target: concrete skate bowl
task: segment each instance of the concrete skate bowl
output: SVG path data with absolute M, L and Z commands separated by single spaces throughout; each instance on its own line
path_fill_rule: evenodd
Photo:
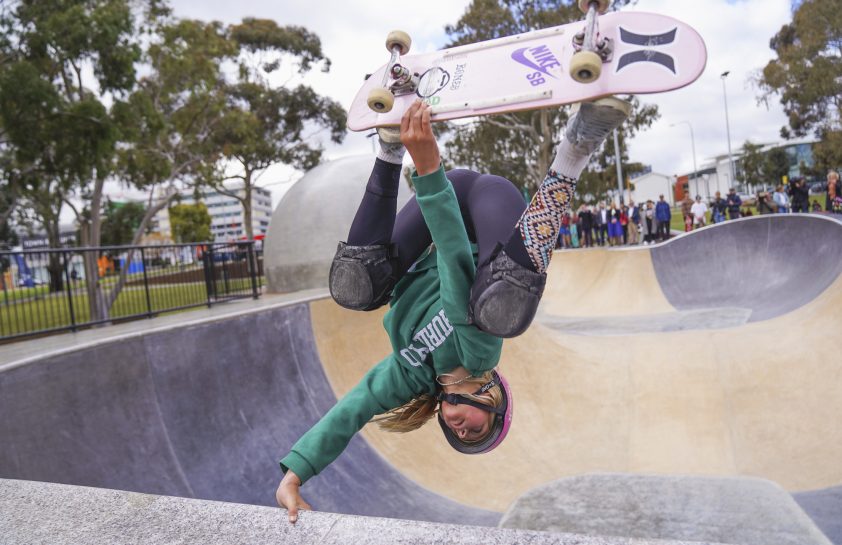
M 42 481 L 250 504 L 275 505 L 274 491 L 282 475 L 277 461 L 336 401 L 317 355 L 307 302 L 128 338 L 119 338 L 43 358 L 0 367 L 0 478 Z M 494 526 L 501 515 L 455 503 L 408 480 L 357 436 L 340 459 L 305 487 L 308 500 L 320 511 Z
M 463 504 L 501 512 L 526 490 L 554 479 L 594 472 L 764 477 L 793 492 L 812 491 L 842 485 L 842 361 L 834 340 L 842 294 L 842 224 L 822 216 L 780 216 L 751 218 L 699 230 L 658 246 L 634 249 L 563 252 L 554 257 L 538 322 L 524 336 L 506 342 L 500 367 L 514 387 L 516 404 L 515 425 L 503 446 L 482 457 L 455 457 L 434 425 L 406 435 L 386 434 L 369 425 L 362 436 L 409 478 Z M 341 310 L 328 300 L 311 304 L 320 358 L 337 394 L 342 396 L 389 347 L 379 327 L 382 313 L 360 314 Z
M 710 275 L 720 274 L 723 289 L 711 293 L 709 307 L 687 307 L 660 284 L 664 266 L 694 258 L 715 230 L 721 244 L 738 243 L 764 221 L 770 234 L 788 218 L 755 218 L 702 230 L 657 247 L 633 250 L 564 252 L 555 256 L 539 321 L 522 337 L 506 342 L 500 367 L 514 387 L 516 401 L 515 424 L 504 445 L 486 456 L 455 455 L 432 424 L 410 434 L 386 434 L 369 425 L 334 464 L 302 490 L 318 510 L 470 524 L 494 524 L 513 501 L 530 488 L 559 478 L 595 472 L 755 476 L 774 480 L 793 492 L 823 489 L 842 484 L 842 375 L 835 342 L 828 342 L 828 328 L 834 331 L 842 286 L 837 263 L 816 261 L 799 272 L 829 279 L 816 296 L 776 308 L 790 309 L 764 319 L 752 319 L 755 307 L 738 307 L 726 293 L 734 269 L 711 268 Z M 259 310 L 222 321 L 208 321 L 140 337 L 119 339 L 4 367 L 0 373 L 0 451 L 0 477 L 50 481 L 237 502 L 271 505 L 279 474 L 277 460 L 297 438 L 390 349 L 381 325 L 383 311 L 353 314 L 324 298 L 287 307 Z M 824 253 L 827 234 L 839 239 L 840 225 L 825 218 L 809 217 L 804 224 L 802 256 L 810 257 L 809 244 Z M 757 274 L 782 246 L 759 239 L 755 256 L 738 274 Z M 739 309 L 709 327 L 705 312 L 720 312 L 724 308 Z M 683 321 L 680 328 L 669 327 L 670 317 Z M 685 246 L 688 257 L 674 250 Z

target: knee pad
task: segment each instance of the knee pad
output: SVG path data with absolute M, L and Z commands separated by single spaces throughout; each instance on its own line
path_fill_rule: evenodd
M 538 273 L 520 265 L 509 257 L 504 250 L 500 250 L 489 262 L 478 269 L 476 278 L 471 291 L 471 299 L 469 309 L 469 320 L 481 330 L 497 337 L 508 338 L 518 336 L 526 330 L 534 318 L 546 281 L 546 274 Z
M 349 246 L 345 243 L 340 243 L 332 263 L 329 275 L 329 289 L 332 297 L 339 305 L 352 310 L 375 310 L 388 302 L 397 279 L 394 273 L 393 253 L 389 247 L 384 245 L 366 246 Z

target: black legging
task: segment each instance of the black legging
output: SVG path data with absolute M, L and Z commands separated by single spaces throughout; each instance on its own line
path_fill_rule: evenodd
M 395 245 L 398 264 L 397 278 L 401 277 L 433 241 L 414 195 L 397 213 L 397 197 L 402 167 L 377 159 L 349 233 L 347 243 L 352 246 Z M 502 177 L 459 169 L 446 172 L 454 188 L 469 240 L 478 245 L 480 267 L 489 261 L 498 243 L 502 243 L 507 254 L 520 265 L 535 271 L 535 267 L 525 250 L 519 230 L 515 228 L 527 205 L 520 193 L 511 182 Z

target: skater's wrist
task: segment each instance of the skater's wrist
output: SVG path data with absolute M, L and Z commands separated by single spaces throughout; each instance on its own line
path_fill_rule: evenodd
M 412 177 L 412 181 L 413 185 L 416 189 L 417 194 L 420 196 L 430 195 L 445 190 L 449 184 L 443 169 L 440 163 L 436 169 L 423 175 L 417 168 Z
M 415 165 L 416 172 L 418 177 L 428 176 L 429 175 L 437 172 L 441 167 L 441 162 L 440 158 L 436 157 L 435 160 L 421 162 L 421 164 L 417 163 Z

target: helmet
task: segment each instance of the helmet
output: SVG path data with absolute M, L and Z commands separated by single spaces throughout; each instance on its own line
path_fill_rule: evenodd
M 452 404 L 466 404 L 494 414 L 491 430 L 485 438 L 477 442 L 468 443 L 460 439 L 446 424 L 440 410 L 438 414 L 438 421 L 449 444 L 456 450 L 465 454 L 480 454 L 489 452 L 498 446 L 506 436 L 510 428 L 513 414 L 513 401 L 511 393 L 511 389 L 502 374 L 495 370 L 492 374 L 492 379 L 477 390 L 473 395 L 479 395 L 485 393 L 495 386 L 499 386 L 503 394 L 503 402 L 501 407 L 494 407 L 480 403 L 460 394 L 439 392 L 436 399 L 440 402 L 445 401 Z

